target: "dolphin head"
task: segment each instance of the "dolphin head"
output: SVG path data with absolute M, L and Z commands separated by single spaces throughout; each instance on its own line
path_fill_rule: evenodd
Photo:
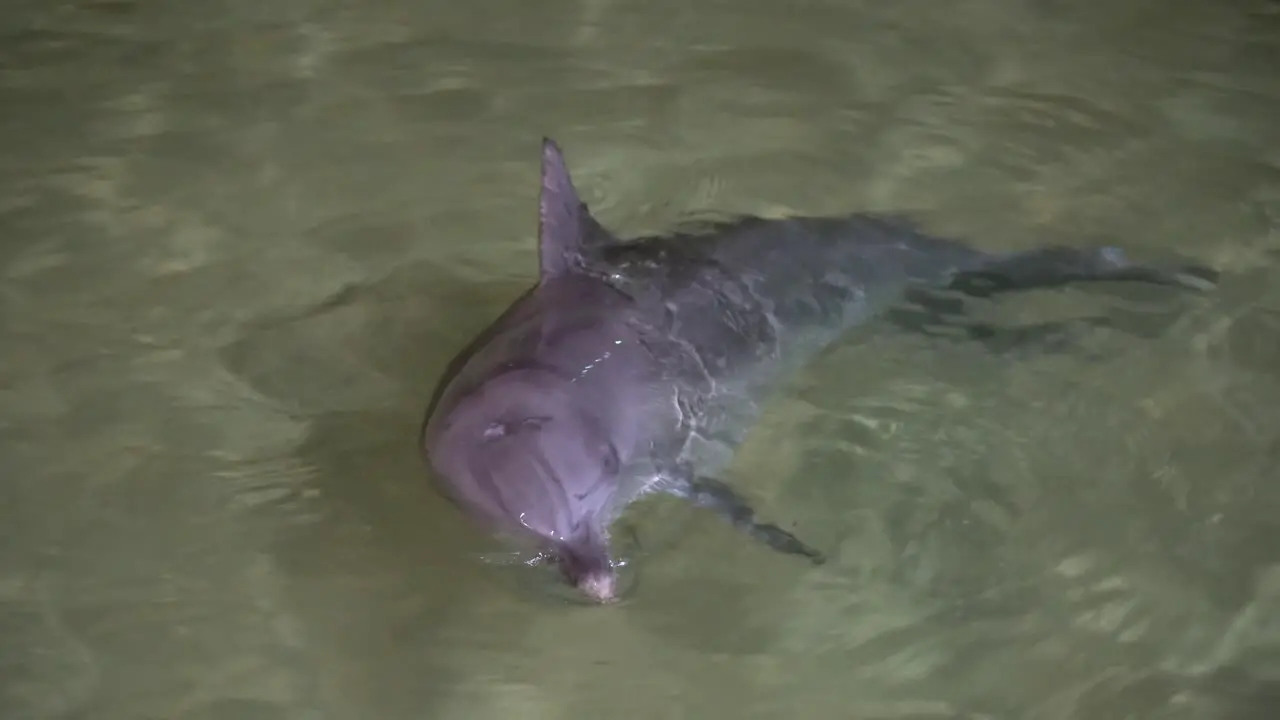
M 473 515 L 506 532 L 532 538 L 541 549 L 554 558 L 564 579 L 594 601 L 607 602 L 616 599 L 617 579 L 609 551 L 607 529 L 619 485 L 622 459 L 609 423 L 570 382 L 551 372 L 536 369 L 510 371 L 485 383 L 455 404 L 438 433 L 429 433 L 427 452 L 449 496 Z
M 442 490 L 477 519 L 505 531 L 533 538 L 544 552 L 554 557 L 565 580 L 594 600 L 608 602 L 617 598 L 618 582 L 609 551 L 607 527 L 617 509 L 635 497 L 623 495 L 621 475 L 642 435 L 646 421 L 645 351 L 631 334 L 625 319 L 627 303 L 620 292 L 583 271 L 596 247 L 614 239 L 593 217 L 574 186 L 561 150 L 554 141 L 544 138 L 539 206 L 539 281 L 462 354 L 429 411 L 422 441 Z

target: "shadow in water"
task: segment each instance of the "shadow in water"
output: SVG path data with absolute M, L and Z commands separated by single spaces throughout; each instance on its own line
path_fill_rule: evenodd
M 458 644 L 451 618 L 491 603 L 501 607 L 503 594 L 514 594 L 510 575 L 478 561 L 477 556 L 493 545 L 432 489 L 418 448 L 417 433 L 431 388 L 453 353 L 514 295 L 506 283 L 471 283 L 446 272 L 413 267 L 339 294 L 319 307 L 261 323 L 220 353 L 225 365 L 254 389 L 305 419 L 309 431 L 294 455 L 310 471 L 293 498 L 306 498 L 292 511 L 304 521 L 279 523 L 274 554 L 294 616 L 317 648 L 318 675 L 339 691 L 324 694 L 350 702 L 353 717 L 363 708 L 378 707 L 384 717 L 417 716 L 455 680 L 446 648 Z M 519 624 L 498 622 L 493 638 L 469 637 L 471 643 L 506 641 L 498 628 L 516 632 Z

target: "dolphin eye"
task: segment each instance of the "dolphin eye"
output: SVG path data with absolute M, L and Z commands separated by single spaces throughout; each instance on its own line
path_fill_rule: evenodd
M 508 436 L 517 434 L 523 431 L 535 431 L 540 430 L 553 418 L 545 416 L 533 416 L 510 420 L 501 420 L 490 424 L 483 432 L 483 439 L 488 440 L 493 440 Z
M 619 472 L 620 466 L 620 461 L 616 446 L 612 443 L 606 444 L 604 456 L 602 462 L 602 468 L 605 474 L 610 476 L 615 475 Z

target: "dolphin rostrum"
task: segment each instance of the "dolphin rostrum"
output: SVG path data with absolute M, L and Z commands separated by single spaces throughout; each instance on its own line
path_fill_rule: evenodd
M 759 521 L 749 503 L 719 476 L 772 390 L 845 331 L 887 309 L 913 287 L 957 288 L 978 294 L 1096 280 L 1127 280 L 1205 289 L 1213 286 L 1211 270 L 1165 270 L 1131 263 L 1117 247 L 1048 247 L 1007 254 L 988 254 L 956 240 L 925 235 L 904 222 L 871 215 L 731 220 L 693 231 L 633 239 L 619 239 L 597 222 L 577 193 L 557 143 L 543 139 L 539 212 L 539 280 L 456 358 L 435 392 L 420 437 L 441 492 L 487 528 L 530 540 L 557 565 L 565 581 L 598 603 L 618 599 L 619 589 L 608 528 L 629 504 L 652 492 L 670 493 L 712 510 L 772 548 L 823 562 L 823 554 L 775 525 Z

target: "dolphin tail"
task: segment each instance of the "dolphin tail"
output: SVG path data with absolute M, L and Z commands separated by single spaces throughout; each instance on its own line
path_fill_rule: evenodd
M 1056 246 L 1009 254 L 992 256 L 976 268 L 959 271 L 952 279 L 950 287 L 966 294 L 980 297 L 1011 291 L 1057 287 L 1078 282 L 1105 281 L 1130 281 L 1181 287 L 1201 291 L 1212 290 L 1216 285 L 1218 273 L 1208 267 L 1193 266 L 1171 269 L 1139 264 L 1130 261 L 1121 249 L 1113 246 L 1078 248 Z

